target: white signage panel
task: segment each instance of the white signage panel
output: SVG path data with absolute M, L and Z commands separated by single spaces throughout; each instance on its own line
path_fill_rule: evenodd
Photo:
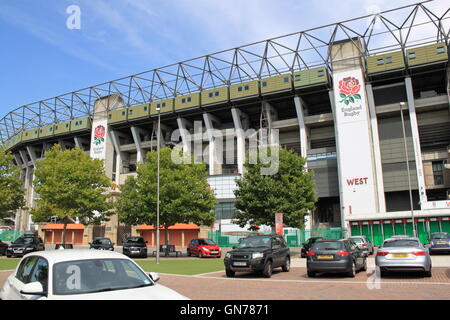
M 378 212 L 376 193 L 376 186 L 373 155 L 368 106 L 365 90 L 364 78 L 361 69 L 339 72 L 334 74 L 335 116 L 335 131 L 338 139 L 337 148 L 339 163 L 341 202 L 344 218 L 351 216 L 353 214 L 368 214 Z
M 102 119 L 100 120 L 95 120 L 93 123 L 91 139 L 90 157 L 96 159 L 106 159 L 106 140 L 108 136 L 107 131 L 108 126 L 107 119 Z

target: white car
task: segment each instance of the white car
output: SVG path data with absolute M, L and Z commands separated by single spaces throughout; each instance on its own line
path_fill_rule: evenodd
M 31 253 L 24 256 L 15 271 L 7 279 L 0 293 L 0 298 L 4 300 L 36 300 L 41 299 L 60 300 L 187 300 L 188 298 L 162 285 L 156 284 L 159 279 L 158 274 L 152 273 L 146 274 L 134 261 L 122 254 L 116 252 L 92 250 L 66 250 L 44 251 Z

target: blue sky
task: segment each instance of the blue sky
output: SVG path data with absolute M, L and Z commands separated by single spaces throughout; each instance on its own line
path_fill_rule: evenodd
M 271 0 L 166 0 L 162 1 L 150 0 L 0 0 L 0 37 L 2 45 L 0 52 L 0 117 L 19 106 L 132 74 L 195 57 L 284 34 L 298 31 L 364 15 L 377 8 L 385 10 L 417 2 L 408 0 L 389 1 L 385 0 L 347 0 L 338 5 L 337 1 Z M 81 10 L 81 30 L 71 30 L 66 27 L 67 14 L 65 9 L 71 5 L 78 5 Z M 431 5 L 447 7 L 446 1 L 438 0 Z

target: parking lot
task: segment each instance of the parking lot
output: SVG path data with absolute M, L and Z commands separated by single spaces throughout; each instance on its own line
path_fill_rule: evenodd
M 239 273 L 233 278 L 227 278 L 224 271 L 215 272 L 193 275 L 180 275 L 160 273 L 161 278 L 160 283 L 194 300 L 293 300 L 344 299 L 357 300 L 362 299 L 391 300 L 395 299 L 406 300 L 430 300 L 441 299 L 450 300 L 450 256 L 445 255 L 432 256 L 433 264 L 433 274 L 431 278 L 426 278 L 417 273 L 405 274 L 392 274 L 380 279 L 374 276 L 374 257 L 369 257 L 368 272 L 359 272 L 354 279 L 340 275 L 319 275 L 313 279 L 306 276 L 305 259 L 293 258 L 290 272 L 282 272 L 277 268 L 270 279 L 264 278 L 257 274 Z M 0 271 L 0 286 L 12 271 Z M 181 263 L 187 258 L 179 258 Z

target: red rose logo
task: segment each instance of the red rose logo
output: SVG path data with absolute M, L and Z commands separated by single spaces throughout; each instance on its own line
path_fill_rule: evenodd
M 100 125 L 101 126 L 97 126 L 95 130 L 94 134 L 96 138 L 104 138 L 105 134 L 105 130 L 106 131 L 104 126 Z
M 347 77 L 339 81 L 340 97 L 342 98 L 341 103 L 345 103 L 347 105 L 350 103 L 354 103 L 356 99 L 361 99 L 361 95 L 359 94 L 358 94 L 361 88 L 361 87 L 357 78 L 351 77 Z
M 98 146 L 100 144 L 105 141 L 104 139 L 106 131 L 105 127 L 101 125 L 100 125 L 96 127 L 94 131 L 94 144 Z

